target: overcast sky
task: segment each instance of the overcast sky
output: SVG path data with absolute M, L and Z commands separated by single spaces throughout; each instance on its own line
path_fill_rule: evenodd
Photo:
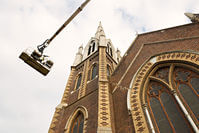
M 199 0 L 92 0 L 86 7 L 64 30 L 51 44 L 46 51 L 54 62 L 54 65 L 51 72 L 45 77 L 30 67 L 18 58 L 22 51 L 29 47 L 35 47 L 51 37 L 52 35 L 77 8 L 84 0 L 0 0 L 0 84 L 0 133 L 44 133 L 48 131 L 54 112 L 56 106 L 60 103 L 70 71 L 71 66 L 78 48 L 82 43 L 84 47 L 96 31 L 100 20 L 101 20 L 106 36 L 112 40 L 113 45 L 121 50 L 123 55 L 134 39 L 136 33 L 141 33 L 184 24 L 191 22 L 184 16 L 184 12 L 188 12 L 199 13 Z

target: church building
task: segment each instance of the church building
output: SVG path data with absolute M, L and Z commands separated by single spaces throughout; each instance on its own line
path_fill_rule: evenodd
M 85 47 L 81 46 L 79 48 L 72 66 L 61 102 L 56 108 L 48 133 L 190 133 L 199 132 L 199 19 L 191 13 L 191 17 L 194 22 L 187 24 L 160 30 L 138 34 L 122 58 L 120 55 L 120 50 L 116 50 L 110 39 L 106 37 L 102 26 L 100 22 L 94 37 L 90 39 Z

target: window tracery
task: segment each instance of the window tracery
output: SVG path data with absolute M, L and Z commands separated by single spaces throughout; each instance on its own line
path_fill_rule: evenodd
M 199 83 L 199 54 L 186 51 L 175 51 L 173 52 L 162 53 L 152 57 L 146 62 L 142 65 L 133 77 L 129 88 L 128 95 L 128 108 L 132 114 L 132 118 L 134 122 L 135 131 L 140 131 L 140 127 L 144 131 L 153 133 L 162 131 L 161 122 L 167 123 L 167 129 L 173 132 L 199 132 L 199 126 L 198 117 L 199 109 L 197 105 L 199 105 L 199 97 L 198 93 Z
M 163 133 L 172 132 L 187 132 L 187 133 L 191 132 L 191 129 L 189 127 L 188 122 L 184 116 L 183 117 L 183 113 L 172 95 L 170 90 L 167 89 L 166 85 L 163 84 L 156 81 L 151 80 L 149 83 L 148 87 L 147 96 L 147 101 L 150 112 L 152 116 L 152 120 L 156 128 L 156 131 L 159 132 Z
M 199 109 L 198 107 L 199 103 L 199 96 L 197 92 L 198 88 L 199 75 L 198 73 L 191 70 L 191 66 L 185 65 L 188 67 L 180 67 L 184 65 L 182 62 L 181 64 L 175 63 L 171 63 L 164 66 L 156 66 L 149 76 L 149 79 L 147 87 L 147 94 L 146 94 L 149 111 L 152 117 L 152 120 L 155 126 L 157 132 L 161 132 L 161 133 L 169 130 L 169 132 L 191 132 L 193 131 L 188 121 L 179 106 L 174 97 L 172 93 L 172 90 L 177 92 L 177 93 L 180 97 L 185 105 L 187 110 L 189 111 L 196 123 L 198 123 Z M 197 86 L 195 88 L 191 85 L 193 84 Z
M 174 70 L 174 85 L 178 94 L 180 95 L 180 97 L 185 104 L 189 111 L 192 115 L 195 120 L 195 121 L 199 122 L 199 107 L 198 109 L 199 101 L 199 75 L 198 73 L 193 71 L 186 68 L 180 67 L 176 67 Z

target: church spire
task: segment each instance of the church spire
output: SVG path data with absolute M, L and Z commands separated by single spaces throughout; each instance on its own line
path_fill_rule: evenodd
M 105 35 L 101 22 L 101 20 L 97 29 L 97 31 L 95 35 L 95 36 L 98 40 L 100 36 L 105 36 Z

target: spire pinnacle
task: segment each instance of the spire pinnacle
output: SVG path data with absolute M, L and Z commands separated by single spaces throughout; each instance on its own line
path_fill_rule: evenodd
M 100 36 L 105 36 L 105 35 L 102 25 L 100 20 L 99 25 L 97 29 L 97 33 L 96 31 L 95 37 L 99 39 Z

